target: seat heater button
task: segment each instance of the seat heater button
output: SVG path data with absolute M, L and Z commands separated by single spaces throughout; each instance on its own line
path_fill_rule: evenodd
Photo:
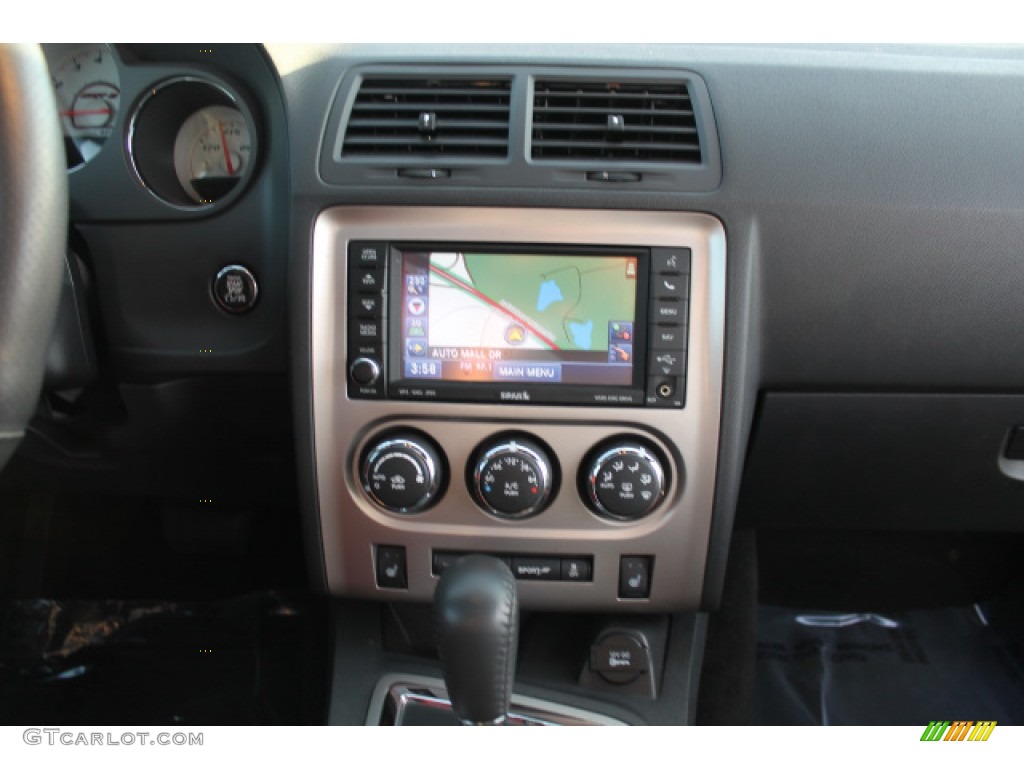
M 629 599 L 643 599 L 649 597 L 651 585 L 651 558 L 644 556 L 623 556 L 620 561 L 619 597 Z
M 406 551 L 404 547 L 396 546 L 381 546 L 377 546 L 377 554 L 376 573 L 378 586 L 383 588 L 406 589 L 407 585 Z

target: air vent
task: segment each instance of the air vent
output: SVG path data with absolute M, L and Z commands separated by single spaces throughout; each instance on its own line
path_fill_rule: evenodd
M 408 158 L 461 157 L 480 158 L 503 158 L 508 156 L 511 79 L 405 78 L 365 77 L 362 82 L 350 115 L 342 148 L 342 156 L 349 158 L 396 156 Z
M 640 163 L 700 164 L 702 160 L 700 141 L 692 103 L 686 82 L 601 82 L 537 81 L 534 88 L 532 139 L 532 157 L 536 160 L 592 160 Z

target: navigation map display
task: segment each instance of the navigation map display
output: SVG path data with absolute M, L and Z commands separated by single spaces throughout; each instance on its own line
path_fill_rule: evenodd
M 639 258 L 628 253 L 504 253 L 433 249 L 401 252 L 401 281 L 391 289 L 400 288 L 401 297 L 391 296 L 392 323 L 401 322 L 401 370 L 393 372 L 403 379 L 466 382 L 571 384 L 627 387 L 633 385 Z

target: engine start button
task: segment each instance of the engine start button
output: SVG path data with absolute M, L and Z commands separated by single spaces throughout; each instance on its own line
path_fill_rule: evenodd
M 229 265 L 221 269 L 214 278 L 212 289 L 214 299 L 219 308 L 233 314 L 243 314 L 252 310 L 256 303 L 258 295 L 258 284 L 253 274 L 247 269 L 240 265 Z

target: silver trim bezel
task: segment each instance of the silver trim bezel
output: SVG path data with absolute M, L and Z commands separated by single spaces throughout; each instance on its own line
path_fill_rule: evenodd
M 716 482 L 723 379 L 726 281 L 726 244 L 723 224 L 709 215 L 677 212 L 401 206 L 395 207 L 329 207 L 318 216 L 313 231 L 311 277 L 311 377 L 316 498 L 328 592 L 362 598 L 429 602 L 437 582 L 431 566 L 433 551 L 472 551 L 531 556 L 593 556 L 592 582 L 519 581 L 520 604 L 529 609 L 652 612 L 697 609 L 701 603 Z M 529 244 L 616 247 L 687 247 L 691 251 L 689 327 L 687 345 L 687 390 L 684 408 L 569 406 L 532 404 L 349 399 L 347 388 L 347 253 L 349 241 Z M 544 512 L 525 519 L 505 520 L 481 510 L 466 482 L 450 482 L 442 500 L 416 517 L 385 513 L 365 497 L 359 479 L 359 459 L 368 444 L 383 433 L 401 428 L 422 432 L 432 437 L 455 478 L 462 475 L 480 445 L 510 431 L 529 434 L 550 448 L 565 478 L 577 478 L 588 453 L 610 437 L 633 438 L 656 449 L 665 458 L 667 475 L 687 481 L 672 484 L 661 506 L 639 521 L 618 521 L 593 514 L 573 482 L 562 482 Z M 656 573 L 648 599 L 618 598 L 619 559 L 632 554 L 654 557 Z M 379 544 L 406 547 L 408 590 L 380 590 L 374 578 L 373 547 Z
M 206 212 L 226 207 L 242 195 L 254 176 L 259 157 L 260 145 L 259 130 L 253 114 L 245 100 L 228 85 L 208 76 L 182 75 L 162 80 L 150 86 L 131 108 L 130 117 L 125 135 L 124 149 L 133 178 L 156 200 L 174 210 L 187 213 Z M 160 93 L 170 87 L 184 84 L 208 86 L 220 92 L 232 102 L 232 106 L 238 110 L 248 124 L 250 133 L 251 159 L 238 183 L 230 192 L 220 199 L 207 203 L 188 205 L 173 202 L 162 196 L 146 182 L 138 166 L 135 150 L 135 135 L 138 119 L 148 103 Z

